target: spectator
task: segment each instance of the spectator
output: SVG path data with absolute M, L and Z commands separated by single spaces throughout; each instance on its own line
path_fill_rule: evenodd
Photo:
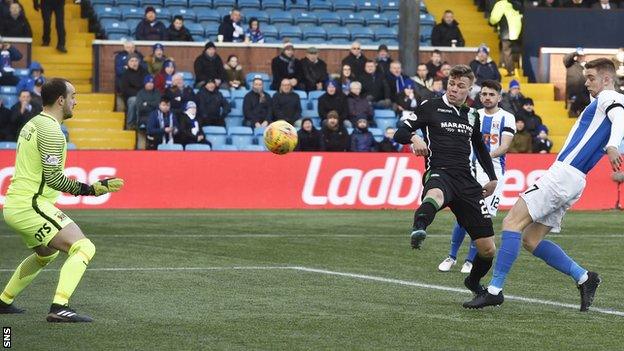
M 227 62 L 224 66 L 225 73 L 226 77 L 226 81 L 228 88 L 233 89 L 242 89 L 246 88 L 246 83 L 244 73 L 241 65 L 239 65 L 239 58 L 235 55 L 230 55 Z
M 169 27 L 166 32 L 166 40 L 171 41 L 179 41 L 192 42 L 193 40 L 192 36 L 188 29 L 184 25 L 184 18 L 180 15 L 175 15 L 173 21 Z
M 510 146 L 508 152 L 511 153 L 532 153 L 532 138 L 530 134 L 524 129 L 525 125 L 523 120 L 519 119 L 516 122 L 516 133 L 513 138 Z
M 388 84 L 390 91 L 390 98 L 392 102 L 397 103 L 398 101 L 398 95 L 403 92 L 406 85 L 414 84 L 412 80 L 407 76 L 402 74 L 401 62 L 395 61 L 390 64 L 390 73 L 387 78 Z
M 271 109 L 272 103 L 271 98 L 263 89 L 263 82 L 261 76 L 257 76 L 253 79 L 251 91 L 244 96 L 243 107 L 244 125 L 255 128 L 266 127 L 271 120 L 272 113 Z
M 10 109 L 5 106 L 2 96 L 0 96 L 0 141 L 14 141 L 17 139 L 15 133 L 17 129 L 16 121 L 11 120 L 12 114 Z
M 335 111 L 330 111 L 327 115 L 327 122 L 323 126 L 321 130 L 321 151 L 329 151 L 331 152 L 336 151 L 340 152 L 345 151 L 349 151 L 350 147 L 350 138 L 346 129 L 340 121 L 338 113 Z
M 146 141 L 146 149 L 155 151 L 160 144 L 174 144 L 174 137 L 178 134 L 179 130 L 178 122 L 170 108 L 170 100 L 166 97 L 162 97 L 160 101 L 158 109 L 153 111 L 150 116 L 147 126 Z
M 120 85 L 120 91 L 127 107 L 126 116 L 126 129 L 133 129 L 136 125 L 136 95 L 144 87 L 144 79 L 146 75 L 148 75 L 147 71 L 142 67 L 139 64 L 138 56 L 132 54 L 128 60 L 128 67 L 121 78 Z
M 447 86 L 451 68 L 452 68 L 450 64 L 446 62 L 444 62 L 441 67 L 437 74 L 437 77 L 442 80 L 443 88 L 446 88 Z
M 570 8 L 588 8 L 588 4 L 583 2 L 583 0 L 565 0 L 563 7 Z
M 137 24 L 135 31 L 135 37 L 137 40 L 154 41 L 161 41 L 166 40 L 166 34 L 167 30 L 164 24 L 156 18 L 156 12 L 154 6 L 148 6 L 145 10 L 145 16 L 143 20 Z
M 395 129 L 391 127 L 387 127 L 385 131 L 383 140 L 378 143 L 378 151 L 383 152 L 397 152 L 401 149 L 402 145 L 395 141 L 394 140 Z
M 355 127 L 351 135 L 350 142 L 350 151 L 355 152 L 368 152 L 377 151 L 377 144 L 372 133 L 368 129 L 368 122 L 365 117 L 361 117 L 354 123 Z
M 294 57 L 294 47 L 292 43 L 286 42 L 282 51 L 281 54 L 274 58 L 271 63 L 271 67 L 273 78 L 271 86 L 271 90 L 278 90 L 283 79 L 288 78 L 293 88 L 297 89 L 302 81 L 301 69 L 299 60 Z
M 365 64 L 367 59 L 361 52 L 361 45 L 358 41 L 354 41 L 351 45 L 350 51 L 349 55 L 342 60 L 342 64 L 343 68 L 346 65 L 350 66 L 355 80 L 364 73 Z
M 520 83 L 515 79 L 509 82 L 509 88 L 508 92 L 503 95 L 500 105 L 501 108 L 511 113 L 515 116 L 519 116 L 520 113 L 523 109 L 523 104 L 525 100 L 524 96 L 520 93 Z
M 443 85 L 443 81 L 439 78 L 435 78 L 433 82 L 432 89 L 432 93 L 434 98 L 441 98 L 446 92 Z
M 416 95 L 413 83 L 409 83 L 404 86 L 403 92 L 398 95 L 397 101 L 395 105 L 395 110 L 399 116 L 403 115 L 403 112 L 414 112 L 416 108 L 422 100 L 421 96 Z
M 526 98 L 522 103 L 522 110 L 520 110 L 516 116 L 524 121 L 525 125 L 525 130 L 531 134 L 532 138 L 536 138 L 540 128 L 543 124 L 541 117 L 535 114 L 533 100 L 530 98 Z
M 170 88 L 166 89 L 164 95 L 167 96 L 171 103 L 171 109 L 173 113 L 177 115 L 183 112 L 187 102 L 196 100 L 195 99 L 193 88 L 184 84 L 183 75 L 180 73 L 175 73 L 172 79 L 172 85 Z
M 115 66 L 115 93 L 120 94 L 120 81 L 123 74 L 127 68 L 127 62 L 130 55 L 136 55 L 138 59 L 141 66 L 146 66 L 143 59 L 143 55 L 136 50 L 135 44 L 132 41 L 128 40 L 123 42 L 123 50 L 115 52 L 114 56 Z M 121 103 L 116 105 L 122 105 Z
M 340 77 L 341 91 L 342 89 L 343 94 L 348 95 L 350 92 L 350 87 L 352 82 L 357 81 L 357 80 L 352 72 L 353 72 L 352 67 L 346 64 L 342 66 Z
M 434 79 L 438 74 L 438 73 L 442 67 L 443 64 L 440 50 L 436 49 L 434 49 L 431 55 L 430 59 L 426 64 L 427 72 L 428 70 L 427 78 Z
M 33 105 L 43 106 L 43 103 L 41 95 L 42 87 L 45 82 L 44 78 L 41 76 L 35 80 L 34 85 L 31 91 L 31 100 Z
M 373 107 L 370 103 L 365 97 L 361 95 L 362 86 L 360 82 L 355 81 L 351 83 L 350 89 L 350 93 L 347 98 L 348 108 L 348 116 L 351 122 L 355 125 L 358 120 L 362 118 L 366 119 L 370 125 L 374 127 L 375 123 L 373 119 L 374 113 Z
M 161 93 L 155 89 L 155 82 L 154 77 L 150 75 L 146 75 L 144 78 L 144 87 L 137 93 L 136 102 L 135 104 L 137 109 L 138 125 L 139 129 L 141 130 L 146 128 L 151 113 L 157 109 L 161 100 Z
M 260 23 L 256 17 L 252 17 L 249 21 L 249 27 L 245 31 L 245 42 L 250 43 L 264 43 L 264 36 L 260 28 Z
M 378 48 L 378 50 L 376 59 L 377 69 L 384 77 L 390 74 L 390 65 L 393 61 L 390 56 L 388 48 L 386 44 L 381 44 Z
M 12 66 L 12 62 L 22 60 L 22 55 L 20 51 L 9 43 L 4 42 L 3 38 L 0 36 L 0 85 L 16 86 L 19 82 L 19 79 L 13 74 L 14 70 Z
M 320 131 L 315 128 L 310 117 L 302 119 L 301 128 L 298 132 L 298 141 L 295 151 L 321 151 L 321 135 Z
M 551 140 L 548 137 L 548 129 L 543 125 L 538 128 L 538 133 L 536 139 L 534 140 L 533 153 L 550 153 L 553 145 Z
M 35 11 L 39 11 L 41 9 L 43 24 L 42 46 L 49 46 L 50 41 L 51 23 L 51 18 L 52 14 L 54 12 L 56 32 L 57 30 L 58 41 L 56 49 L 62 53 L 67 53 L 65 46 L 66 33 L 64 23 L 64 7 L 65 3 L 62 1 L 48 0 L 33 0 L 33 7 Z
M 202 130 L 202 128 L 197 117 L 197 107 L 194 101 L 188 101 L 185 106 L 184 111 L 177 116 L 178 121 L 179 131 L 174 137 L 175 143 L 181 144 L 184 146 L 197 143 L 203 144 L 208 143 Z
M 491 12 L 489 20 L 491 25 L 497 26 L 501 44 L 501 63 L 507 71 L 507 76 L 513 76 L 515 69 L 515 63 L 519 62 L 519 57 L 513 52 L 521 52 L 519 43 L 522 27 L 522 15 L 520 11 L 521 5 L 514 0 L 499 0 L 494 6 Z
M 229 15 L 224 16 L 220 25 L 218 29 L 218 34 L 223 36 L 223 42 L 243 42 L 245 38 L 245 35 L 241 20 L 241 14 L 238 9 L 231 10 Z
M 390 93 L 386 80 L 383 74 L 377 71 L 377 66 L 374 61 L 368 60 L 365 66 L 365 73 L 358 79 L 362 84 L 362 94 L 374 107 L 382 109 L 390 108 L 392 104 L 389 97 Z
M 194 69 L 196 80 L 196 84 L 195 86 L 199 88 L 204 86 L 209 79 L 214 79 L 217 86 L 221 86 L 222 82 L 225 81 L 226 77 L 225 71 L 221 57 L 217 53 L 215 44 L 209 40 L 205 45 L 205 49 L 203 53 L 196 58 L 194 62 Z
M 175 64 L 173 60 L 168 59 L 163 63 L 162 68 L 158 74 L 154 78 L 154 83 L 157 90 L 162 94 L 164 94 L 165 90 L 172 86 L 173 76 L 176 70 Z
M 318 50 L 314 47 L 309 47 L 307 50 L 306 57 L 301 61 L 301 65 L 303 77 L 303 84 L 307 92 L 318 90 L 323 90 L 323 84 L 328 78 L 327 64 L 318 57 Z
M 585 78 L 583 74 L 584 68 L 586 62 L 583 48 L 578 47 L 575 52 L 565 55 L 563 59 L 563 62 L 567 70 L 566 73 L 566 93 L 570 117 L 571 116 L 577 117 L 581 112 L 590 102 L 589 92 L 585 86 Z
M 218 89 L 216 83 L 213 79 L 209 79 L 204 87 L 200 89 L 196 97 L 197 102 L 198 118 L 201 126 L 211 125 L 212 126 L 225 126 L 225 118 L 231 110 L 230 105 Z
M 282 80 L 279 91 L 272 97 L 272 105 L 273 121 L 284 120 L 292 125 L 301 118 L 302 109 L 301 108 L 301 101 L 299 95 L 292 91 L 292 86 L 287 78 Z
M 170 60 L 164 53 L 164 47 L 161 43 L 157 43 L 153 45 L 153 50 L 152 54 L 146 57 L 145 60 L 147 67 L 148 72 L 153 75 L 157 75 L 162 69 L 162 67 L 165 61 Z
M 0 25 L 0 35 L 7 37 L 23 37 L 28 38 L 32 37 L 32 31 L 30 25 L 23 12 L 20 4 L 16 3 L 12 3 L 9 8 L 9 16 L 0 17 L 2 19 L 2 23 Z
M 322 121 L 326 119 L 330 111 L 334 111 L 338 114 L 341 125 L 346 119 L 348 114 L 348 110 L 346 96 L 344 95 L 337 82 L 332 80 L 327 83 L 325 94 L 321 95 L 318 102 L 318 114 Z
M 537 3 L 538 4 L 533 6 L 542 7 L 554 8 L 560 6 L 558 0 L 540 0 L 540 1 L 536 1 L 532 2 L 535 4 L 537 2 Z
M 426 64 L 419 64 L 417 67 L 417 75 L 411 78 L 417 86 L 418 86 L 419 90 L 425 89 L 431 91 L 433 83 L 433 79 L 429 77 L 429 73 Z
M 485 44 L 481 44 L 478 49 L 476 58 L 470 63 L 470 67 L 475 75 L 475 82 L 471 91 L 470 92 L 470 97 L 474 100 L 480 91 L 481 87 L 481 83 L 485 80 L 494 80 L 501 83 L 501 75 L 495 62 L 493 62 L 489 55 L 490 50 Z
M 22 78 L 19 82 L 16 87 L 17 91 L 25 90 L 32 91 L 34 87 L 36 79 L 43 76 L 44 69 L 38 61 L 32 61 L 29 68 L 31 74 L 27 77 Z
M 619 48 L 614 58 L 614 63 L 617 68 L 616 73 L 616 78 L 615 85 L 616 91 L 620 92 L 620 93 L 624 94 L 624 47 Z
M 595 3 L 591 6 L 591 8 L 596 9 L 607 10 L 616 9 L 617 7 L 617 5 L 616 4 L 611 2 L 608 0 L 599 0 L 599 2 Z
M 431 36 L 431 40 L 432 46 L 461 47 L 465 45 L 464 39 L 458 26 L 459 24 L 454 18 L 454 13 L 450 10 L 445 10 L 442 21 L 433 28 Z
M 19 100 L 15 103 L 11 109 L 11 120 L 14 121 L 17 128 L 14 133 L 16 139 L 23 126 L 33 117 L 40 113 L 42 110 L 42 106 L 33 104 L 31 100 L 31 94 L 28 90 L 24 90 L 19 93 Z

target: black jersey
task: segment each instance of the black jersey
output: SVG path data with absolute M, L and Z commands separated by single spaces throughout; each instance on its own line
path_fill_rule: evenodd
M 450 104 L 445 94 L 442 98 L 437 98 L 425 101 L 417 107 L 413 113 L 409 113 L 404 116 L 395 136 L 396 141 L 403 144 L 410 144 L 412 136 L 416 130 L 420 129 L 429 149 L 429 153 L 425 160 L 425 169 L 450 169 L 471 171 L 471 144 L 474 149 L 477 158 L 491 180 L 497 180 L 491 158 L 482 140 L 482 136 L 479 115 L 476 110 L 464 106 L 459 108 Z

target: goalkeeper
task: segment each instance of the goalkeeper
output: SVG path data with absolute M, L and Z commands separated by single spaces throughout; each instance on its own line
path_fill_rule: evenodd
M 63 121 L 72 117 L 72 112 L 76 104 L 75 89 L 67 80 L 55 78 L 45 83 L 42 88 L 43 112 L 26 123 L 19 135 L 14 175 L 7 193 L 3 214 L 5 222 L 22 237 L 27 247 L 35 251 L 19 265 L 0 295 L 0 314 L 24 313 L 24 311 L 13 304 L 14 299 L 30 284 L 43 268 L 56 259 L 60 251 L 66 252 L 68 256 L 60 271 L 59 281 L 50 311 L 46 318 L 48 322 L 92 322 L 91 318 L 85 315 L 81 315 L 69 307 L 68 301 L 81 279 L 90 261 L 95 253 L 95 246 L 72 220 L 53 205 L 62 191 L 77 196 L 96 196 L 120 190 L 123 185 L 123 179 L 114 178 L 98 181 L 91 185 L 84 184 L 66 177 L 63 172 L 66 158 L 66 142 L 60 126 Z

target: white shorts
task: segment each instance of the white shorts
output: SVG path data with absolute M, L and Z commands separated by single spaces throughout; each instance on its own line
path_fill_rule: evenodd
M 533 221 L 551 227 L 553 231 L 560 231 L 562 220 L 567 210 L 576 203 L 581 196 L 586 184 L 585 175 L 577 169 L 567 164 L 560 162 L 555 162 L 548 171 L 523 193 L 519 196 L 523 198 L 527 205 L 529 213 Z
M 503 170 L 500 164 L 495 162 L 493 163 L 496 176 L 498 180 L 496 189 L 490 197 L 485 198 L 485 202 L 488 208 L 488 212 L 492 217 L 496 217 L 501 195 L 503 190 L 504 182 L 504 177 Z M 489 182 L 490 180 L 487 174 L 480 165 L 478 160 L 475 165 L 474 170 L 475 179 L 483 186 Z

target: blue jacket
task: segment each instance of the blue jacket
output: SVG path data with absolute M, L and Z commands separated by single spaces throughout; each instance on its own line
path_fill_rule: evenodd
M 148 137 L 155 139 L 158 144 L 165 142 L 171 142 L 169 135 L 165 133 L 164 129 L 168 127 L 173 126 L 176 131 L 179 127 L 177 119 L 170 110 L 169 114 L 167 116 L 163 116 L 163 113 L 158 109 L 151 113 L 147 125 L 147 133 Z M 165 139 L 163 142 L 163 136 Z M 175 132 L 171 134 L 175 134 Z
M 372 133 L 366 128 L 362 130 L 358 128 L 355 128 L 351 136 L 351 152 L 369 152 L 377 150 L 377 144 Z

